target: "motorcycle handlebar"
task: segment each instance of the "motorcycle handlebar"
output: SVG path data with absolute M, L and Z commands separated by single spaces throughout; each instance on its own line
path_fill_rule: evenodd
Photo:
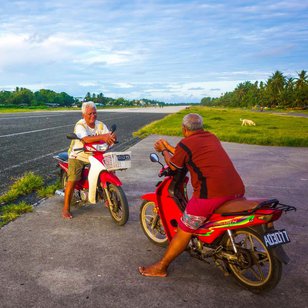
M 170 175 L 172 174 L 170 174 L 172 170 L 168 167 L 167 168 L 165 167 L 163 168 L 162 168 L 158 175 L 158 177 L 166 176 Z

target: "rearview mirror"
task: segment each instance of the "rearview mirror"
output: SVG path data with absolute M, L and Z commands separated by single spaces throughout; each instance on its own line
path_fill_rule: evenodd
M 66 138 L 67 136 L 67 139 L 73 140 L 74 139 L 79 139 L 77 135 L 74 133 L 69 133 L 71 134 L 67 134 Z
M 151 153 L 150 156 L 150 160 L 153 162 L 159 162 L 159 158 L 157 154 L 155 153 Z
M 117 128 L 116 124 L 113 124 L 111 127 L 111 133 L 113 133 L 116 129 Z

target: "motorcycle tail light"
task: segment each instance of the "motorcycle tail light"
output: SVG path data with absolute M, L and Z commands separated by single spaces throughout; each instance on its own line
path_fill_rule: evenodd
M 259 219 L 270 222 L 272 220 L 273 216 L 274 215 L 265 215 L 263 216 L 259 216 Z

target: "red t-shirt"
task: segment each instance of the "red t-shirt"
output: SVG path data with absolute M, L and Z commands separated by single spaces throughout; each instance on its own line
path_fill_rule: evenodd
M 223 148 L 217 137 L 213 134 L 207 131 L 199 130 L 190 136 L 182 139 L 176 146 L 174 155 L 169 162 L 177 168 L 187 167 L 191 175 L 191 181 L 194 191 L 194 197 L 203 199 L 221 197 L 234 196 L 244 194 L 245 190 L 244 185 L 241 179 L 229 157 Z

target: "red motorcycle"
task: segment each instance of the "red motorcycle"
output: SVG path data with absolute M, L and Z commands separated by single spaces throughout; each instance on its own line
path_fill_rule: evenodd
M 74 150 L 84 151 L 92 154 L 89 158 L 89 164 L 84 167 L 81 180 L 76 183 L 72 200 L 72 204 L 82 204 L 88 202 L 94 204 L 101 200 L 109 210 L 112 218 L 116 224 L 123 225 L 128 221 L 129 213 L 127 198 L 122 188 L 122 183 L 115 173 L 116 170 L 124 170 L 131 167 L 131 152 L 105 152 L 110 148 L 107 143 L 101 142 L 96 142 L 94 143 L 85 143 L 83 148 Z M 67 180 L 68 162 L 68 152 L 62 152 L 53 157 L 58 161 L 58 166 L 60 169 L 60 179 L 63 190 L 64 192 Z M 75 133 L 67 135 L 67 139 L 79 139 Z M 111 128 L 111 132 L 115 131 L 116 127 L 114 124 Z
M 187 249 L 191 255 L 210 264 L 209 259 L 223 271 L 226 276 L 230 274 L 243 286 L 253 292 L 257 293 L 274 288 L 280 280 L 282 271 L 282 263 L 287 264 L 289 260 L 281 245 L 290 242 L 289 236 L 285 230 L 275 230 L 273 222 L 279 219 L 283 212 L 297 210 L 292 206 L 282 204 L 276 199 L 250 199 L 242 198 L 229 201 L 220 206 L 203 225 L 193 235 Z M 142 195 L 143 202 L 140 211 L 140 219 L 142 228 L 147 237 L 154 243 L 161 246 L 166 246 L 176 233 L 179 220 L 186 206 L 188 198 L 186 189 L 188 181 L 187 170 L 179 170 L 173 171 L 168 167 L 164 167 L 160 162 L 157 154 L 152 153 L 150 157 L 151 161 L 160 163 L 162 167 L 158 177 L 165 176 L 164 180 L 157 183 L 155 192 Z

